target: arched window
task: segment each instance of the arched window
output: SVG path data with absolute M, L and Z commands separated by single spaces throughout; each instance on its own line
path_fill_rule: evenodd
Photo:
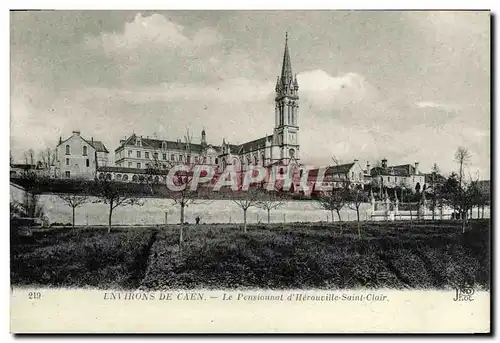
M 155 175 L 154 180 L 155 183 L 159 183 L 159 178 L 160 177 L 156 176 Z
M 115 176 L 115 180 L 121 181 L 120 180 L 122 179 L 122 175 L 120 174 L 116 174 Z
M 291 122 L 291 110 L 292 106 L 291 108 L 292 104 L 290 102 L 287 107 L 287 113 L 288 119 L 287 124 L 289 124 L 290 126 Z
M 216 156 L 215 160 L 215 164 L 218 164 L 218 158 Z
M 153 181 L 153 177 L 151 175 L 147 178 L 148 182 L 152 182 Z
M 139 180 L 138 176 L 137 175 L 133 175 L 132 180 L 134 182 L 138 182 Z
M 109 172 L 107 175 L 106 173 L 106 178 L 107 180 L 111 180 L 112 178 L 112 176 Z
M 68 145 L 66 145 L 65 150 L 66 150 L 65 153 L 66 155 L 70 155 L 70 146 Z
M 122 181 L 128 181 L 128 175 L 126 174 L 124 174 L 122 178 Z
M 254 155 L 254 165 L 258 165 L 258 160 L 257 155 Z
M 98 175 L 99 179 L 100 180 L 104 180 L 104 173 L 99 173 L 99 177 Z
M 145 180 L 145 177 L 142 175 L 139 176 L 139 181 L 142 182 Z
M 83 156 L 87 156 L 87 146 L 83 146 Z

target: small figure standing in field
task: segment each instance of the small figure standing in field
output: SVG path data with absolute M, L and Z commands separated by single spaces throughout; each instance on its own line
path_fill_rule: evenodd
M 200 222 L 200 218 L 198 215 L 195 219 L 197 226 Z

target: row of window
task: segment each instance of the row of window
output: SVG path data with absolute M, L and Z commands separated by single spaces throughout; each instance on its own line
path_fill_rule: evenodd
M 90 162 L 89 159 L 85 159 L 87 160 L 85 161 L 86 167 L 89 167 L 90 166 Z M 68 167 L 70 164 L 70 159 L 68 158 L 66 158 L 65 162 Z M 74 165 L 77 167 L 78 167 L 78 164 Z
M 66 145 L 65 148 L 65 153 L 66 155 L 70 155 L 71 153 L 71 149 L 70 145 Z M 83 156 L 87 156 L 88 154 L 88 148 L 87 146 L 83 146 L 82 153 Z
M 212 157 L 202 157 L 194 156 L 194 163 L 207 163 L 212 164 L 214 160 Z M 176 160 L 176 155 L 173 154 L 169 156 L 171 162 L 184 162 L 184 155 L 179 154 Z M 142 158 L 142 154 L 141 151 L 136 151 L 136 158 Z M 145 159 L 150 159 L 150 153 L 145 151 L 144 156 Z M 158 160 L 158 153 L 154 152 L 153 155 L 153 160 Z M 187 163 L 191 163 L 191 156 L 187 154 L 186 161 Z M 163 153 L 162 156 L 162 160 L 167 160 L 167 154 Z M 128 150 L 128 157 L 132 157 L 133 153 L 131 150 Z M 218 164 L 218 159 L 215 157 L 215 164 Z M 129 162 L 129 167 L 132 167 L 132 162 Z M 141 165 L 138 162 L 137 165 Z M 136 167 L 139 168 L 141 167 Z
M 115 174 L 115 175 L 114 179 L 118 181 L 129 181 L 129 176 L 126 174 Z M 142 182 L 146 180 L 146 177 L 143 175 L 133 175 L 131 179 L 134 182 Z M 112 174 L 108 173 L 107 174 L 101 173 L 100 173 L 98 177 L 101 180 L 111 180 L 112 178 Z M 148 176 L 147 179 L 150 182 L 159 182 L 161 177 L 157 176 L 153 177 L 154 176 Z M 165 181 L 165 177 L 162 177 L 162 181 Z
M 391 180 L 391 176 L 387 176 L 387 181 L 390 182 L 391 182 L 392 178 Z M 394 176 L 394 182 L 398 182 L 398 177 L 396 176 Z M 412 182 L 415 182 L 415 177 L 413 175 L 412 179 Z M 401 180 L 402 181 L 406 178 L 404 177 L 402 177 Z

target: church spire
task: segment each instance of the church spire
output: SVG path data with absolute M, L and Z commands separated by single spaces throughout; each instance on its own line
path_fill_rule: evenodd
M 293 80 L 293 74 L 291 64 L 289 51 L 288 44 L 288 32 L 286 32 L 285 48 L 284 51 L 283 62 L 281 76 L 281 81 L 283 85 L 289 86 L 290 84 Z

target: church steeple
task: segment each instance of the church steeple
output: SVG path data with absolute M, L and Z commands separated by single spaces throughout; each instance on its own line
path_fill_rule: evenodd
M 288 32 L 286 32 L 285 48 L 284 51 L 282 68 L 281 75 L 281 81 L 283 86 L 289 86 L 293 79 L 293 74 L 291 64 L 289 51 L 288 44 Z
M 286 32 L 284 53 L 283 56 L 281 72 L 281 76 L 279 76 L 277 81 L 276 88 L 277 98 L 285 96 L 289 96 L 296 97 L 298 89 L 298 84 L 296 76 L 294 77 L 293 71 L 292 69 L 290 55 L 288 43 L 288 32 Z
M 287 164 L 291 161 L 299 161 L 299 139 L 298 135 L 299 129 L 298 121 L 299 113 L 299 96 L 298 92 L 299 88 L 297 77 L 293 72 L 291 62 L 288 40 L 288 31 L 285 37 L 285 44 L 280 75 L 277 80 L 276 86 L 275 107 L 275 126 L 274 130 L 272 152 L 273 160 L 282 162 Z

